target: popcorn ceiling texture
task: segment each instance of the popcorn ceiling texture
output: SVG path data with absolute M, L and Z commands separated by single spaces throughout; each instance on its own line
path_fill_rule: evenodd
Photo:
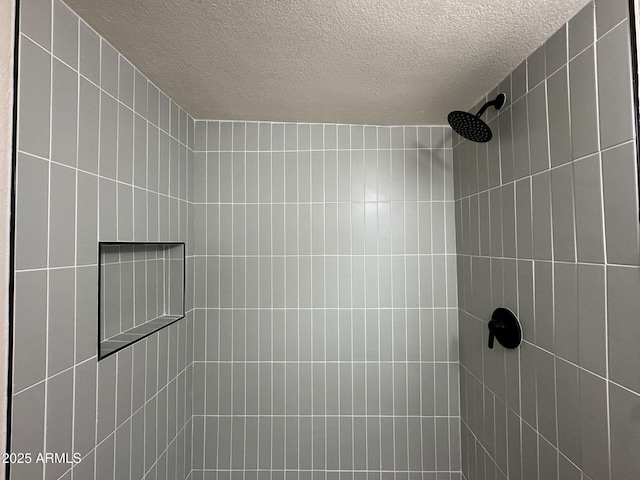
M 401 0 L 299 0 L 290 2 L 177 0 L 69 0 L 69 5 L 110 41 L 146 75 L 195 118 L 317 122 L 392 125 L 409 124 L 445 124 L 448 111 L 469 108 L 520 63 L 585 4 L 585 0 L 485 0 L 479 1 Z

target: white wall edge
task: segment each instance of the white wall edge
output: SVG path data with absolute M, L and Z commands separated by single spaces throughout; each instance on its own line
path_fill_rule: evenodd
M 9 372 L 8 373 L 9 331 L 9 299 L 10 269 L 10 236 L 11 202 L 12 156 L 13 115 L 14 83 L 15 0 L 0 0 L 0 452 L 6 452 L 7 420 L 6 416 Z M 0 480 L 5 480 L 5 470 L 4 465 L 0 465 Z

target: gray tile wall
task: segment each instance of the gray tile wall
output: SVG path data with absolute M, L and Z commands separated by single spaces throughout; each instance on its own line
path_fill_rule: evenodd
M 639 353 L 640 267 L 638 220 L 637 157 L 634 130 L 628 13 L 627 0 L 596 0 L 584 8 L 486 97 L 491 100 L 499 90 L 508 94 L 509 102 L 498 114 L 491 108 L 487 117 L 496 137 L 488 144 L 474 144 L 453 135 L 460 326 L 462 466 L 466 479 L 640 479 L 640 457 L 636 456 L 640 427 L 636 411 L 640 406 Z M 523 325 L 524 341 L 519 350 L 487 349 L 488 323 L 493 309 L 503 305 L 517 313 Z
M 192 302 L 187 301 L 187 318 L 97 363 L 98 289 L 98 241 L 187 241 L 190 256 L 193 183 L 188 181 L 193 165 L 193 120 L 59 0 L 25 0 L 21 2 L 20 32 L 15 291 L 11 451 L 32 453 L 33 463 L 11 466 L 11 479 L 185 479 L 191 467 Z M 35 462 L 37 453 L 81 453 L 82 461 L 76 465 Z
M 195 122 L 60 1 L 24 0 L 21 6 L 14 378 L 13 452 L 81 452 L 84 460 L 75 466 L 37 463 L 12 467 L 12 478 L 187 478 L 193 465 L 193 479 L 246 476 L 285 478 L 456 478 L 461 468 L 471 478 L 632 479 L 640 473 L 638 458 L 627 446 L 637 444 L 640 384 L 635 373 L 640 283 L 635 152 L 626 1 L 599 1 L 589 5 L 499 85 L 511 98 L 508 108 L 487 114 L 497 139 L 485 146 L 453 139 L 455 174 L 448 168 L 451 143 L 445 128 L 210 122 Z M 187 319 L 97 364 L 97 241 L 187 241 Z M 525 342 L 517 353 L 486 349 L 486 320 L 499 304 L 515 310 L 523 322 Z M 458 407 L 457 278 L 460 295 L 460 411 Z M 453 245 L 453 180 L 458 244 Z
M 193 480 L 242 478 L 253 479 L 448 479 L 460 478 L 456 266 L 450 129 L 442 127 L 400 127 L 195 121 L 195 267 Z

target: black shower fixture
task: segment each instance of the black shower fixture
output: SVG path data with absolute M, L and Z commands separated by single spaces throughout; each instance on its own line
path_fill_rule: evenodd
M 498 110 L 505 104 L 506 98 L 506 94 L 500 93 L 495 99 L 484 104 L 477 114 L 461 111 L 453 111 L 448 116 L 448 121 L 454 131 L 465 138 L 475 142 L 479 142 L 483 143 L 491 140 L 492 134 L 491 130 L 485 122 L 480 118 L 489 106 L 493 106 Z
M 491 320 L 488 322 L 489 334 L 488 346 L 491 350 L 494 345 L 494 339 L 497 339 L 502 346 L 508 349 L 515 349 L 521 344 L 522 336 L 522 328 L 519 321 L 512 311 L 503 307 L 494 310 Z

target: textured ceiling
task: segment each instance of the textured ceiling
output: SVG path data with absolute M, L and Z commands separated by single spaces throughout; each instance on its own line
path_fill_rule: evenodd
M 69 5 L 111 42 L 147 76 L 195 118 L 375 124 L 444 124 L 449 110 L 470 108 L 585 4 L 587 0 L 165 0 L 68 0 Z

